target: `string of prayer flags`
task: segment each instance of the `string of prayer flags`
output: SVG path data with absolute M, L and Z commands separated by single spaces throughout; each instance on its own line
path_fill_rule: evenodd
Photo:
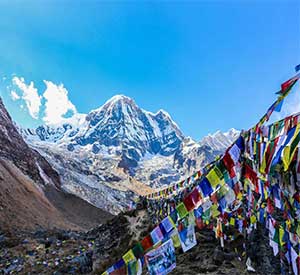
M 282 84 L 280 95 L 257 125 L 248 131 L 243 131 L 240 136 L 226 151 L 223 155 L 205 167 L 200 174 L 196 173 L 191 177 L 167 188 L 147 195 L 148 202 L 154 209 L 153 213 L 158 216 L 158 225 L 139 243 L 130 250 L 114 265 L 102 274 L 141 274 L 141 262 L 145 258 L 149 274 L 166 274 L 176 267 L 175 248 L 180 247 L 186 252 L 197 244 L 195 233 L 195 225 L 200 229 L 205 228 L 214 229 L 217 237 L 221 242 L 221 246 L 224 247 L 224 239 L 234 237 L 226 235 L 225 226 L 233 227 L 243 234 L 249 234 L 256 229 L 258 223 L 266 227 L 269 233 L 269 244 L 272 248 L 275 256 L 280 254 L 281 264 L 285 257 L 295 275 L 299 274 L 300 252 L 300 195 L 299 191 L 300 171 L 300 114 L 293 115 L 267 126 L 262 125 L 269 118 L 273 111 L 280 110 L 283 98 L 287 95 L 300 76 L 296 76 Z M 176 199 L 169 201 L 168 196 L 176 194 Z M 159 201 L 155 198 L 166 198 Z M 152 207 L 148 207 L 149 212 Z
M 173 195 L 180 191 L 183 187 L 187 187 L 191 186 L 194 182 L 202 176 L 202 172 L 200 169 L 198 172 L 194 173 L 194 174 L 183 181 L 170 185 L 167 187 L 163 189 L 157 191 L 153 193 L 149 194 L 145 196 L 148 199 L 154 199 L 165 198 L 171 195 Z

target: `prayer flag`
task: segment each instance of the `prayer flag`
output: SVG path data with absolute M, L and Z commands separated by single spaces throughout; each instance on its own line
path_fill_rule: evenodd
M 286 96 L 297 81 L 299 78 L 299 74 L 297 75 L 283 83 L 282 85 L 281 83 L 281 90 L 278 92 L 276 93 L 279 94 L 281 96 L 285 97 Z
M 213 190 L 210 183 L 206 177 L 200 182 L 199 186 L 202 192 L 205 197 L 209 196 L 213 191 Z
M 153 243 L 150 235 L 146 236 L 141 242 L 141 245 L 144 251 L 146 251 L 152 247 L 153 245 Z
M 177 248 L 181 246 L 181 245 L 177 229 L 173 229 L 170 233 L 170 237 L 172 240 L 175 248 Z
M 184 203 L 180 203 L 176 208 L 178 214 L 180 219 L 181 219 L 188 215 L 188 211 L 185 206 Z
M 122 256 L 124 257 L 122 257 L 125 263 L 127 264 L 132 261 L 135 261 L 136 259 L 132 250 L 130 250 L 124 255 Z
M 235 143 L 229 150 L 230 151 L 228 151 L 235 165 L 237 163 L 240 157 L 240 154 L 241 152 L 239 148 Z
M 127 271 L 127 275 L 141 275 L 142 273 L 142 266 L 140 258 L 139 260 L 135 260 L 128 263 L 127 267 L 128 267 Z
M 197 188 L 193 188 L 195 189 L 184 199 L 184 203 L 188 211 L 190 211 L 194 209 L 197 204 L 200 200 L 201 198 L 199 192 Z
M 172 271 L 176 266 L 176 259 L 174 246 L 172 240 L 170 239 L 162 245 L 154 250 L 153 250 L 149 252 L 145 255 L 145 259 L 147 264 L 149 274 L 152 275 L 165 275 Z
M 134 256 L 137 258 L 141 258 L 143 255 L 143 251 L 144 253 L 142 245 L 139 243 L 138 243 L 132 248 Z
M 194 247 L 197 243 L 195 233 L 195 229 L 194 225 L 188 225 L 190 226 L 186 227 L 180 232 L 179 233 L 180 240 L 183 251 L 184 252 L 188 251 L 189 250 Z
M 165 218 L 164 218 L 161 223 L 165 231 L 166 232 L 168 233 L 169 232 L 174 228 L 174 224 L 170 217 L 169 216 Z
M 283 154 L 282 158 L 284 166 L 284 171 L 287 171 L 291 162 L 292 161 L 300 141 L 300 124 L 298 124 L 290 141 L 283 149 Z
M 220 170 L 216 167 L 212 168 L 214 169 L 211 169 L 209 173 L 208 173 L 206 177 L 210 183 L 213 188 L 214 189 L 215 189 L 217 185 L 218 185 L 221 180 L 218 175 L 218 173 L 222 173 L 216 170 Z
M 154 245 L 158 243 L 163 240 L 164 237 L 162 232 L 160 228 L 158 227 L 160 226 L 158 226 L 154 228 L 151 233 L 150 233 L 153 244 Z

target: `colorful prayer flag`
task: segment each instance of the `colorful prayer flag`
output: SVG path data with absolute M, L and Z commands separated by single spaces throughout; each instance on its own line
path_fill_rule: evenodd
M 172 271 L 176 266 L 176 259 L 174 246 L 172 240 L 170 239 L 159 247 L 149 252 L 145 255 L 146 264 L 147 264 L 149 274 L 152 275 L 165 275 Z

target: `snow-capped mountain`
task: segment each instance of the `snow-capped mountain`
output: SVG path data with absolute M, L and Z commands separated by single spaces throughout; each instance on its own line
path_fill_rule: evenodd
M 224 151 L 224 148 L 226 148 L 230 146 L 238 137 L 240 133 L 241 132 L 233 128 L 228 131 L 228 132 L 223 133 L 220 131 L 215 132 L 217 133 L 211 134 L 210 134 L 202 139 L 199 143 L 201 145 L 206 145 L 210 147 L 212 149 L 216 151 L 220 151 L 220 152 Z
M 50 126 L 43 125 L 35 129 L 20 130 L 22 134 L 30 145 L 39 151 L 53 166 L 61 176 L 64 189 L 80 196 L 95 205 L 111 212 L 115 213 L 127 207 L 135 194 L 142 194 L 154 188 L 176 182 L 194 173 L 221 153 L 238 137 L 238 131 L 233 129 L 226 133 L 217 132 L 202 139 L 199 143 L 188 137 L 184 136 L 180 129 L 167 112 L 161 110 L 156 113 L 152 113 L 139 108 L 132 98 L 121 95 L 117 95 L 110 99 L 101 107 L 86 114 L 78 114 L 66 121 L 62 125 Z
M 132 99 L 122 95 L 116 95 L 108 101 L 100 108 L 92 111 L 88 114 L 73 118 L 70 122 L 57 127 L 42 126 L 38 127 L 35 131 L 29 130 L 27 132 L 29 140 L 33 135 L 41 141 L 45 141 L 54 143 L 71 151 L 85 147 L 90 148 L 94 154 L 106 152 L 121 156 L 121 161 L 118 166 L 126 169 L 138 166 L 138 161 L 147 154 L 169 156 L 175 153 L 178 149 L 184 137 L 178 127 L 172 120 L 170 116 L 165 111 L 161 110 L 155 114 L 145 111 L 138 107 Z

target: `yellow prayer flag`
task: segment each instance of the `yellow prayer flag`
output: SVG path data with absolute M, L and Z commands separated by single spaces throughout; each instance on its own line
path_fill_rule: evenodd
M 230 223 L 229 221 L 230 225 L 235 226 L 235 220 L 232 216 L 230 219 Z
M 212 187 L 215 189 L 215 188 L 219 183 L 221 180 L 218 176 L 215 170 L 215 168 L 214 168 L 206 175 L 208 176 L 206 176 Z
M 300 130 L 300 123 L 296 126 L 295 132 L 289 143 L 283 150 L 282 155 L 282 159 L 284 167 L 284 171 L 287 171 L 293 158 L 295 153 L 298 146 L 296 146 L 299 141 L 300 140 L 297 140 Z M 294 144 L 293 145 L 293 146 L 290 145 Z
M 243 197 L 243 195 L 240 191 L 237 195 L 237 199 L 241 200 Z
M 220 214 L 220 212 L 218 210 L 218 206 L 214 204 L 213 204 L 211 208 L 211 214 L 213 218 L 215 218 L 219 216 Z
M 257 221 L 256 216 L 252 215 L 250 218 L 250 222 L 251 224 L 255 224 Z
M 282 227 L 281 225 L 279 228 L 279 244 L 280 246 L 284 245 L 284 239 L 283 241 L 284 232 L 285 232 L 283 228 Z
M 265 174 L 266 167 L 267 166 L 266 161 L 266 159 L 267 149 L 269 145 L 269 141 L 266 145 L 266 147 L 264 153 L 262 157 L 262 162 L 259 168 L 259 172 L 262 174 Z
M 296 232 L 297 235 L 300 239 L 300 224 L 298 224 Z
M 178 235 L 178 231 L 177 230 L 173 230 L 175 231 L 171 234 L 171 238 L 173 242 L 174 247 L 177 248 L 181 246 L 180 240 Z
M 132 261 L 135 261 L 136 259 L 134 255 L 132 250 L 130 250 L 124 255 L 122 256 L 124 257 L 122 257 L 126 264 L 127 264 Z

